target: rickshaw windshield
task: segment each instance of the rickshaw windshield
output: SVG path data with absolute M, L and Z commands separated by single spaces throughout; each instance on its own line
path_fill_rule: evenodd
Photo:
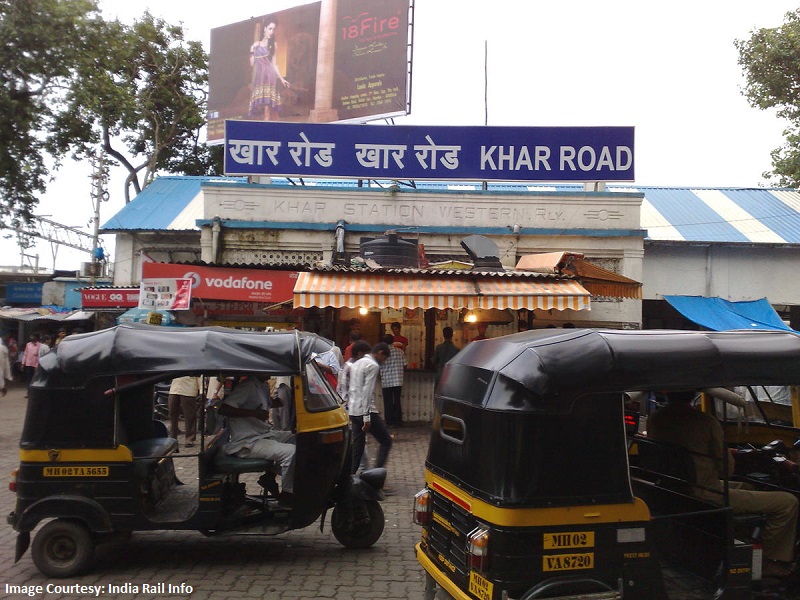
M 311 361 L 305 365 L 307 386 L 307 392 L 305 396 L 305 400 L 306 410 L 310 412 L 316 412 L 328 410 L 338 407 L 339 403 L 334 393 L 327 384 L 327 382 L 317 366 Z

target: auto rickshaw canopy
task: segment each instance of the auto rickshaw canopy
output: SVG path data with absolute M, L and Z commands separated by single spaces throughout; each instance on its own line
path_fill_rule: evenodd
M 142 376 L 164 374 L 166 379 L 170 374 L 259 373 L 270 375 L 286 375 L 302 372 L 303 366 L 313 355 L 331 350 L 331 342 L 312 333 L 297 331 L 261 333 L 241 331 L 219 327 L 171 328 L 141 324 L 123 324 L 105 330 L 66 337 L 50 352 L 43 356 L 31 385 L 35 388 L 83 386 L 87 380 L 101 376 L 132 375 Z
M 531 393 L 525 402 L 520 403 L 520 398 L 493 394 L 485 407 L 503 410 L 541 410 L 546 407 L 557 412 L 560 404 L 583 392 L 598 392 L 668 389 L 696 389 L 754 384 L 769 385 L 785 385 L 800 384 L 800 334 L 779 331 L 731 331 L 725 332 L 658 330 L 635 331 L 574 329 L 570 330 L 539 330 L 486 340 L 469 345 L 447 364 L 454 371 L 475 368 L 493 372 L 524 387 Z M 441 394 L 453 397 L 446 388 L 457 383 L 450 375 L 450 384 L 443 378 Z M 487 401 L 486 397 L 478 398 L 473 390 L 475 402 Z

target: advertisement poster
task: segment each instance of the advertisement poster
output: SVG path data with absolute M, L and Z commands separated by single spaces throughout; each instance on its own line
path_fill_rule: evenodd
M 150 278 L 152 279 L 142 279 L 140 286 L 139 301 L 138 308 L 149 310 L 189 310 L 191 301 L 192 279 Z
M 410 45 L 408 20 L 409 0 L 343 0 L 330 4 L 328 0 L 322 0 L 212 29 L 209 66 L 209 89 L 207 142 L 220 143 L 224 138 L 225 119 L 296 122 L 327 122 L 374 119 L 407 113 Z M 322 88 L 318 90 L 318 73 L 324 73 Z
M 408 0 L 386 0 L 366 2 L 362 0 L 337 0 L 337 34 L 335 55 L 334 106 L 338 113 L 339 120 L 352 120 L 370 117 L 404 114 L 406 110 L 407 75 L 409 50 L 408 27 Z

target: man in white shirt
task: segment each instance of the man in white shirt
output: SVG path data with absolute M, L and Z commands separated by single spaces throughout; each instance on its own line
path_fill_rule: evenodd
M 378 412 L 374 402 L 375 388 L 381 365 L 387 360 L 390 354 L 390 348 L 387 343 L 380 342 L 373 347 L 371 351 L 355 362 L 350 368 L 349 377 L 348 409 L 350 417 L 353 441 L 352 472 L 356 472 L 360 464 L 364 449 L 366 433 L 370 432 L 380 445 L 374 467 L 385 467 L 392 444 L 392 439 L 381 416 Z
M 245 458 L 260 458 L 277 462 L 281 469 L 282 490 L 279 500 L 285 503 L 290 503 L 292 494 L 295 462 L 295 436 L 291 432 L 275 430 L 269 423 L 269 389 L 266 383 L 266 378 L 252 376 L 240 381 L 225 397 L 219 408 L 219 414 L 228 418 L 230 439 L 223 449 L 227 454 Z

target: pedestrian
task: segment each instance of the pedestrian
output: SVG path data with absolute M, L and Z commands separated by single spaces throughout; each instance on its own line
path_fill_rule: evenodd
M 5 396 L 7 392 L 6 382 L 13 382 L 13 374 L 11 370 L 11 363 L 9 357 L 9 350 L 0 338 L 0 395 Z
M 349 376 L 349 395 L 348 402 L 353 442 L 352 473 L 358 470 L 364 450 L 366 433 L 370 433 L 380 445 L 374 467 L 385 467 L 392 444 L 392 439 L 381 416 L 374 403 L 375 389 L 381 366 L 390 356 L 390 348 L 385 342 L 380 342 L 351 366 Z
M 345 362 L 350 359 L 353 344 L 358 341 L 363 339 L 360 329 L 360 319 L 354 318 L 349 321 L 349 342 L 345 348 L 343 355 L 343 359 Z
M 40 360 L 42 356 L 50 351 L 53 343 L 52 338 L 49 334 L 43 334 L 41 338 L 38 353 L 38 357 Z
M 432 359 L 432 363 L 435 369 L 435 389 L 437 389 L 445 364 L 449 361 L 461 350 L 454 344 L 452 340 L 454 332 L 451 326 L 445 326 L 442 331 L 444 341 L 435 347 Z
M 197 408 L 203 385 L 202 377 L 194 376 L 175 377 L 171 382 L 169 390 L 168 402 L 170 421 L 170 436 L 177 439 L 179 434 L 179 419 L 181 412 L 184 417 L 184 435 L 185 447 L 189 448 L 194 446 L 196 442 L 197 426 Z
M 58 329 L 56 337 L 54 343 L 56 347 L 67 335 L 67 332 L 65 328 L 63 327 L 62 327 Z
M 394 343 L 392 334 L 388 334 L 383 337 L 382 341 L 390 347 L 390 354 L 388 358 L 380 367 L 381 386 L 384 404 L 384 411 L 387 427 L 402 427 L 402 411 L 401 400 L 404 372 L 407 362 L 404 351 L 399 347 L 399 343 Z
M 487 333 L 488 323 L 478 323 L 477 325 L 478 335 L 471 341 L 477 341 L 481 340 L 488 339 Z
M 38 333 L 31 333 L 29 339 L 24 348 L 21 363 L 25 383 L 29 385 L 33 378 L 34 373 L 38 365 L 39 359 L 40 338 Z
M 322 371 L 324 375 L 334 389 L 338 387 L 338 379 L 343 360 L 342 354 L 338 347 L 334 344 L 331 349 L 315 356 L 315 361 Z M 324 338 L 330 340 L 331 336 L 328 331 L 319 335 Z
M 401 335 L 401 324 L 398 322 L 393 322 L 390 327 L 392 334 L 392 343 L 396 345 L 404 352 L 406 351 L 409 341 L 407 337 Z

